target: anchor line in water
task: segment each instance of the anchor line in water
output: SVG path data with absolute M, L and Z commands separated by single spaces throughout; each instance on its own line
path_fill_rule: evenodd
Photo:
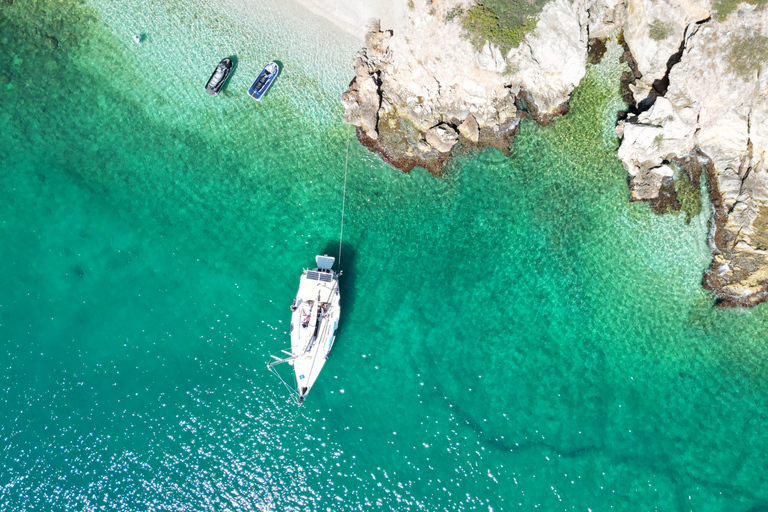
M 343 193 L 341 215 L 340 235 L 340 239 L 338 255 L 338 268 L 341 273 L 341 255 L 343 236 L 344 213 L 345 209 L 345 200 L 347 179 L 348 163 L 349 148 L 351 132 L 348 128 L 348 134 L 346 146 L 345 166 L 344 173 L 344 178 Z

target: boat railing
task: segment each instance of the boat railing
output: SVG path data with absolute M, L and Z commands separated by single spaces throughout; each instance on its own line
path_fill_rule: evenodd
M 324 317 L 322 332 L 318 334 L 318 338 L 325 339 L 326 335 L 329 334 L 330 330 L 330 323 L 329 319 L 326 314 Z
M 281 359 L 273 355 L 273 357 L 277 360 L 266 363 L 268 368 L 282 383 L 287 389 L 298 397 L 301 397 L 301 393 L 295 388 L 286 382 L 280 374 L 275 370 L 274 366 L 282 363 L 286 363 L 295 360 L 298 356 L 293 356 L 286 358 Z M 299 399 L 299 405 L 301 402 Z
M 328 314 L 327 312 L 322 314 L 319 318 L 319 331 L 315 333 L 315 334 L 307 345 L 304 351 L 304 354 L 311 352 L 314 346 L 318 339 L 322 339 L 330 330 L 330 323 L 327 319 Z

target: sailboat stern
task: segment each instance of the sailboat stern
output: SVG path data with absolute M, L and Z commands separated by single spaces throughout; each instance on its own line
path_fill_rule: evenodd
M 325 270 L 332 270 L 333 266 L 335 262 L 335 258 L 331 256 L 325 255 L 316 255 L 316 264 L 318 269 Z

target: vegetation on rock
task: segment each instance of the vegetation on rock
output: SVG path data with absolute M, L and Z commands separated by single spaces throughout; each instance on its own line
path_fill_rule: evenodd
M 459 16 L 463 15 L 463 9 L 459 6 L 453 8 L 447 13 L 446 17 L 446 21 L 450 21 Z
M 768 249 L 768 208 L 764 207 L 757 207 L 758 213 L 756 217 L 751 238 L 752 243 L 755 249 L 764 251 Z
M 762 64 L 768 60 L 768 37 L 762 35 L 757 33 L 744 33 L 732 36 L 726 59 L 733 72 L 738 76 L 746 81 L 750 80 L 762 69 Z
M 768 0 L 714 0 L 713 8 L 716 12 L 716 18 L 719 20 L 724 20 L 739 4 L 744 3 L 752 5 L 766 5 Z
M 673 33 L 673 28 L 671 24 L 663 22 L 659 19 L 655 19 L 652 23 L 649 24 L 649 35 L 653 40 L 660 41 L 668 38 Z
M 487 41 L 501 49 L 504 54 L 519 45 L 525 35 L 536 27 L 537 17 L 547 0 L 483 0 L 468 10 L 463 21 L 464 28 L 468 34 L 469 39 L 479 51 Z
M 701 212 L 702 208 L 702 200 L 700 186 L 697 179 L 693 179 L 686 170 L 680 170 L 675 172 L 674 181 L 674 188 L 680 208 L 685 217 L 686 224 L 690 224 L 691 220 Z

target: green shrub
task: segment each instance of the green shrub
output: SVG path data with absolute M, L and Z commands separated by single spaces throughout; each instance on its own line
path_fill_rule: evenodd
M 519 45 L 525 35 L 536 27 L 537 17 L 547 0 L 482 0 L 482 2 L 469 9 L 463 21 L 463 26 L 467 33 L 469 39 L 478 51 L 487 41 L 497 46 L 505 53 Z
M 666 39 L 673 34 L 673 27 L 671 24 L 663 22 L 659 19 L 655 19 L 649 26 L 649 36 L 653 39 L 658 41 Z
M 747 3 L 751 5 L 765 5 L 768 1 L 768 0 L 714 0 L 713 8 L 716 12 L 716 18 L 719 20 L 724 20 L 736 7 L 739 3 Z
M 757 71 L 761 69 L 762 65 L 768 58 L 768 37 L 754 33 L 732 35 L 726 59 L 732 71 L 738 76 L 747 81 L 752 79 Z
M 654 141 L 653 141 L 655 145 L 657 150 L 661 150 L 661 146 L 664 139 L 664 135 L 663 133 L 659 133 L 654 139 Z
M 446 21 L 450 21 L 457 17 L 463 15 L 463 11 L 461 7 L 459 6 L 458 6 L 453 8 L 447 13 L 446 17 Z

